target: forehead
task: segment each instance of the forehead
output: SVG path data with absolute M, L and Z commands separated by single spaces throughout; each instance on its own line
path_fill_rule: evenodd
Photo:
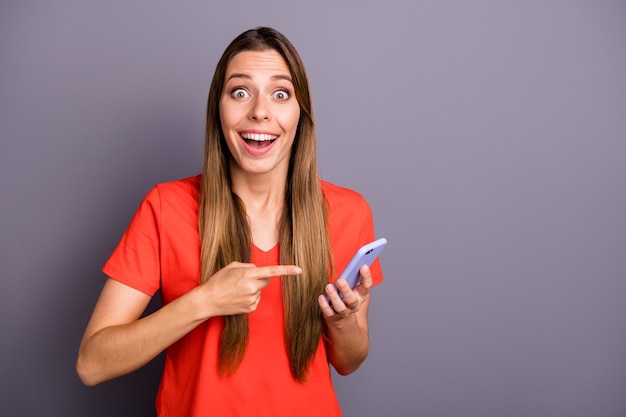
M 243 74 L 251 77 L 264 74 L 269 76 L 282 75 L 290 76 L 290 71 L 284 59 L 277 51 L 271 49 L 262 51 L 246 51 L 240 52 L 233 57 L 229 63 L 226 70 L 226 81 L 232 74 Z

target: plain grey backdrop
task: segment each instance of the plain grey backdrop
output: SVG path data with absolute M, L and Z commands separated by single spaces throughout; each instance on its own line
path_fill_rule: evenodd
M 230 40 L 247 28 L 268 24 L 285 33 L 300 51 L 310 78 L 317 121 L 321 175 L 327 180 L 361 191 L 373 208 L 377 234 L 390 242 L 381 258 L 386 280 L 374 291 L 371 312 L 371 355 L 359 371 L 348 377 L 334 377 L 345 416 L 506 417 L 618 417 L 626 414 L 626 3 L 622 1 L 292 1 L 282 0 L 252 1 L 2 1 L 0 8 L 0 195 L 1 326 L 0 416 L 151 416 L 162 357 L 135 373 L 90 389 L 81 385 L 73 369 L 78 343 L 105 278 L 99 270 L 122 234 L 142 196 L 156 183 L 197 174 L 200 167 L 207 91 L 217 59 Z

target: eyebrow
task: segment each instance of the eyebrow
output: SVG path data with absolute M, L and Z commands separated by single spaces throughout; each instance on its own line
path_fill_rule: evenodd
M 243 73 L 233 73 L 226 79 L 226 83 L 232 79 L 237 78 L 252 79 L 249 75 Z M 280 75 L 274 75 L 269 78 L 272 80 L 284 80 L 288 81 L 293 84 L 293 82 L 290 76 L 286 75 L 278 74 Z

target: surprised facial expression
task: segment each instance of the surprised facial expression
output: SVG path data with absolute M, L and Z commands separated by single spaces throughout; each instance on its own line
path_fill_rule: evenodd
M 289 69 L 281 55 L 274 50 L 241 52 L 234 56 L 227 68 L 224 86 L 219 105 L 222 129 L 231 155 L 231 170 L 239 174 L 251 175 L 268 174 L 287 174 L 291 149 L 299 122 L 300 107 L 296 99 Z

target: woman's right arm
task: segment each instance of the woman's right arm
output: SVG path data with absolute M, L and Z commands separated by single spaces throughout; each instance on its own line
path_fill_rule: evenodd
M 143 366 L 203 321 L 194 308 L 188 308 L 193 302 L 194 294 L 191 292 L 168 304 L 150 315 L 140 318 L 152 297 L 113 279 L 107 279 L 87 327 L 80 345 L 76 366 L 77 373 L 84 384 L 91 386 L 133 371 Z
M 218 272 L 208 281 L 145 317 L 141 317 L 151 298 L 146 294 L 112 279 L 106 281 L 81 341 L 76 364 L 77 372 L 82 382 L 91 386 L 131 372 L 143 366 L 204 321 L 211 317 L 251 312 L 255 310 L 260 300 L 261 290 L 269 284 L 271 277 L 301 274 L 300 268 L 289 265 L 259 267 L 249 264 L 233 262 Z

